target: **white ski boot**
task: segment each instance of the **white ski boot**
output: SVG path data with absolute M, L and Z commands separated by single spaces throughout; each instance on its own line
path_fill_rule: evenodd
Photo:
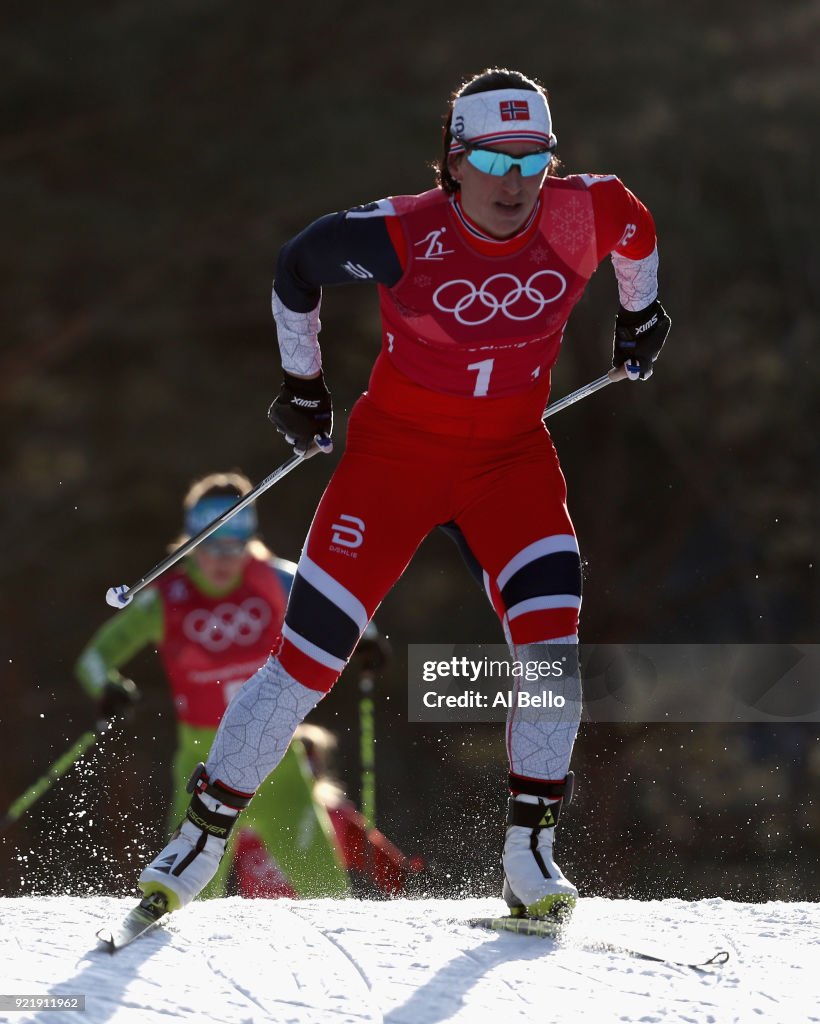
M 160 854 L 144 869 L 139 879 L 139 886 L 146 897 L 158 894 L 164 897 L 168 911 L 177 910 L 189 904 L 205 887 L 215 874 L 225 850 L 229 834 L 240 812 L 249 802 L 252 797 L 237 794 L 216 783 L 210 784 L 203 764 L 199 764 L 188 784 L 188 789 L 193 795 L 184 820 Z
M 566 782 L 567 798 L 557 800 L 523 793 L 509 799 L 506 822 L 507 828 L 502 860 L 505 875 L 503 895 L 513 917 L 562 918 L 570 914 L 578 898 L 578 890 L 564 875 L 555 861 L 553 849 L 555 829 L 563 803 L 571 798 L 573 775 L 569 773 Z

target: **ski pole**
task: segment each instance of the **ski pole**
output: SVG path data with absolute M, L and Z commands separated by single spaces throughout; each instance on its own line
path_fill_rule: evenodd
M 376 807 L 375 784 L 375 736 L 373 690 L 374 680 L 372 671 L 365 670 L 360 673 L 359 684 L 359 719 L 361 776 L 360 795 L 360 811 L 366 823 L 368 830 L 375 826 Z
M 547 406 L 542 417 L 542 421 L 567 407 L 585 398 L 609 384 L 626 378 L 628 374 L 624 365 L 617 367 L 613 367 L 604 375 L 571 393 L 559 400 Z
M 375 728 L 373 692 L 376 672 L 382 670 L 391 657 L 392 650 L 388 641 L 371 620 L 366 627 L 357 646 L 354 656 L 359 664 L 359 742 L 360 764 L 360 810 L 368 829 L 374 828 L 376 816 L 375 769 Z
M 46 773 L 13 802 L 0 820 L 0 833 L 21 817 L 62 775 L 72 767 L 95 742 L 98 736 L 98 730 L 104 727 L 101 722 L 96 730 L 90 730 L 82 734 L 48 769 Z
M 295 467 L 321 450 L 315 445 L 305 452 L 295 454 L 272 473 L 265 478 L 245 496 L 215 519 L 196 535 L 170 554 L 130 587 L 124 585 L 109 588 L 106 594 L 106 603 L 118 609 L 125 606 L 141 591 L 223 525 L 254 501 L 263 493 L 273 486 Z

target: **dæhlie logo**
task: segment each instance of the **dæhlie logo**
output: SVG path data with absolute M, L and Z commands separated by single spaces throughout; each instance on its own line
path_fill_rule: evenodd
M 361 546 L 364 538 L 365 524 L 361 518 L 346 514 L 342 514 L 338 517 L 339 521 L 333 524 L 332 544 L 353 549 Z

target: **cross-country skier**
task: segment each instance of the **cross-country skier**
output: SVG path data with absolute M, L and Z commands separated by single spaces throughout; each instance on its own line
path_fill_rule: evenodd
M 613 174 L 557 176 L 553 127 L 546 93 L 539 84 L 517 72 L 491 69 L 465 83 L 449 104 L 436 187 L 420 195 L 395 197 L 322 217 L 285 245 L 279 257 L 272 299 L 285 381 L 269 412 L 273 422 L 297 450 L 331 446 L 332 406 L 322 373 L 318 340 L 321 288 L 352 281 L 379 285 L 383 342 L 366 391 L 352 410 L 344 454 L 319 504 L 302 553 L 276 651 L 232 701 L 198 779 L 186 819 L 168 845 L 140 876 L 143 892 L 163 895 L 170 910 L 191 902 L 217 870 L 231 826 L 286 750 L 296 726 L 334 684 L 377 606 L 405 568 L 422 539 L 439 524 L 455 523 L 484 572 L 515 661 L 541 661 L 549 644 L 563 644 L 569 656 L 577 643 L 582 570 L 558 457 L 541 419 L 567 319 L 599 262 L 611 255 L 621 302 L 615 318 L 613 365 L 626 365 L 631 379 L 648 379 L 671 324 L 657 297 L 657 249 L 653 220 L 645 207 Z M 511 711 L 507 728 L 510 796 L 503 853 L 504 893 L 514 915 L 544 916 L 574 903 L 578 891 L 554 862 L 553 841 L 581 710 L 581 678 L 575 671 L 550 684 L 565 699 L 561 710 Z
M 281 626 L 296 565 L 273 555 L 257 535 L 256 511 L 251 505 L 227 523 L 96 632 L 77 661 L 76 674 L 87 693 L 98 701 L 105 718 L 127 706 L 134 694 L 135 685 L 118 670 L 143 649 L 157 649 L 171 690 L 177 718 L 177 745 L 173 765 L 173 789 L 169 817 L 171 829 L 179 823 L 191 798 L 185 787 L 194 769 L 210 748 L 230 698 L 267 658 Z M 235 866 L 240 893 L 252 889 L 256 895 L 319 896 L 343 893 L 349 888 L 330 820 L 322 805 L 313 800 L 311 774 L 299 744 L 287 751 L 272 783 L 263 788 L 238 839 Z M 183 501 L 185 534 L 180 543 L 197 533 L 251 490 L 250 480 L 238 473 L 214 473 L 194 482 Z M 232 858 L 226 856 L 206 895 L 223 895 Z M 254 877 L 246 882 L 246 865 L 255 864 Z

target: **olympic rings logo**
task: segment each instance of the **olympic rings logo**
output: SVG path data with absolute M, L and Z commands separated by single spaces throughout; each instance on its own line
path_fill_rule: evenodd
M 250 646 L 257 643 L 271 620 L 271 611 L 266 602 L 259 598 L 248 598 L 239 605 L 226 602 L 218 605 L 212 611 L 198 609 L 190 613 L 184 620 L 183 630 L 187 638 L 212 652 L 224 651 L 233 644 L 244 646 Z
M 567 290 L 567 281 L 563 275 L 553 270 L 542 270 L 532 274 L 524 284 L 512 273 L 500 273 L 490 276 L 478 287 L 468 279 L 459 279 L 443 283 L 434 293 L 433 302 L 440 311 L 453 314 L 459 323 L 469 326 L 476 326 L 489 322 L 498 312 L 514 321 L 525 321 L 535 318 L 549 305 L 559 300 Z M 509 287 L 505 294 L 497 296 L 498 287 L 492 288 L 494 282 L 509 282 Z M 443 301 L 446 292 L 449 301 Z M 540 277 L 545 280 L 536 283 Z

